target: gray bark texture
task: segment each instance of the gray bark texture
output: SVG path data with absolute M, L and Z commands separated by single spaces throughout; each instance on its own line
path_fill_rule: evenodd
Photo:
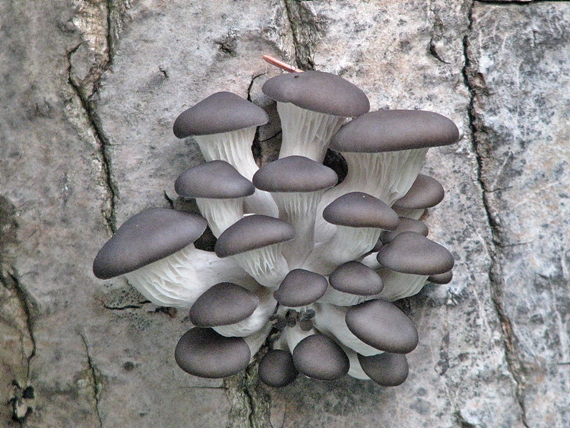
M 513 427 L 570 427 L 570 3 L 558 1 L 384 0 L 323 1 L 269 0 L 164 1 L 160 0 L 2 0 L 0 12 L 0 426 L 5 427 Z M 420 345 L 409 356 L 410 376 L 402 386 L 388 388 L 350 378 L 330 383 L 301 378 L 282 390 L 259 385 L 254 364 L 243 374 L 221 381 L 189 377 L 176 366 L 172 352 L 179 338 L 190 326 L 187 314 L 153 306 L 120 278 L 101 282 L 92 275 L 92 260 L 101 246 L 126 219 L 146 208 L 178 205 L 172 182 L 185 169 L 203 161 L 193 139 L 177 140 L 171 126 L 179 113 L 220 89 L 234 92 L 270 110 L 273 106 L 260 90 L 264 81 L 281 72 L 260 59 L 266 53 L 303 68 L 337 73 L 365 90 L 374 108 L 430 109 L 452 118 L 463 134 L 459 144 L 430 151 L 423 171 L 441 181 L 447 198 L 427 216 L 431 238 L 447 247 L 455 257 L 454 279 L 449 285 L 431 285 L 401 305 L 420 331 Z M 258 140 L 262 160 L 272 159 L 280 141 L 271 125 L 261 129 Z

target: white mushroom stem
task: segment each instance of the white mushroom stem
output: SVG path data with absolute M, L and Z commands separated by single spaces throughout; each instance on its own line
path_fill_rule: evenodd
M 296 238 L 284 244 L 282 252 L 288 263 L 289 269 L 295 269 L 301 266 L 304 261 L 314 248 L 314 227 L 317 208 L 322 195 L 324 191 L 317 191 L 313 192 L 274 192 L 272 195 L 279 209 L 279 218 L 286 221 L 292 225 L 296 232 Z
M 282 131 L 282 143 L 279 158 L 295 155 L 304 156 L 318 162 L 322 163 L 325 157 L 329 142 L 331 138 L 338 130 L 347 118 L 312 111 L 298 107 L 291 103 L 287 103 L 277 102 L 277 110 L 280 118 Z
M 410 218 L 415 220 L 419 220 L 422 216 L 426 210 L 427 209 L 420 208 L 422 209 L 403 208 L 397 207 L 392 207 L 399 217 Z
M 253 314 L 240 322 L 228 325 L 212 327 L 213 329 L 223 336 L 230 337 L 246 337 L 258 332 L 265 326 L 268 324 L 268 320 L 273 314 L 277 305 L 277 301 L 275 300 L 271 291 L 261 287 L 256 293 L 259 298 L 259 303 Z
M 265 342 L 273 326 L 269 323 L 266 323 L 262 329 L 255 333 L 249 336 L 244 337 L 245 342 L 246 342 L 250 349 L 251 356 L 250 363 L 254 361 L 258 351 Z
M 222 199 L 200 198 L 196 198 L 196 202 L 202 215 L 207 221 L 215 237 L 219 237 L 225 230 L 236 222 L 243 218 L 244 212 L 244 198 Z
M 374 246 L 378 240 L 382 230 L 378 228 L 361 227 L 337 226 L 333 235 L 327 242 L 316 244 L 315 248 L 304 263 L 303 268 L 326 276 L 331 273 L 334 269 L 344 263 L 358 259 L 370 251 Z
M 215 160 L 222 160 L 227 162 L 234 166 L 238 172 L 246 178 L 251 181 L 254 174 L 259 168 L 255 162 L 251 150 L 252 142 L 255 136 L 256 127 L 251 127 L 230 132 L 206 135 L 198 135 L 193 137 L 198 144 L 204 158 L 207 162 Z M 277 208 L 269 193 L 263 191 L 257 190 L 254 194 L 245 198 L 245 208 L 247 212 L 269 215 L 277 217 Z
M 190 308 L 197 299 L 201 295 L 212 286 L 220 282 L 232 282 L 250 289 L 254 286 L 252 278 L 233 260 L 218 258 L 215 253 L 196 249 L 192 243 L 181 250 L 169 256 L 124 275 L 129 283 L 154 304 L 161 306 L 184 308 Z
M 427 148 L 388 152 L 372 153 L 348 152 L 342 153 L 347 163 L 348 170 L 347 175 L 341 184 L 325 192 L 320 203 L 317 213 L 316 232 L 316 242 L 323 242 L 329 239 L 336 227 L 322 219 L 322 213 L 326 206 L 339 197 L 345 194 L 357 191 L 369 194 L 379 199 L 390 206 L 398 199 L 404 196 L 412 186 L 425 160 Z
M 422 275 L 409 274 L 397 272 L 387 268 L 382 268 L 377 271 L 381 277 L 384 285 L 383 291 L 374 298 L 379 298 L 391 302 L 415 295 L 420 292 L 426 283 L 428 276 Z
M 329 286 L 325 294 L 319 299 L 319 303 L 324 303 L 331 304 L 339 306 L 351 306 L 356 305 L 370 298 L 367 296 L 357 295 L 340 291 L 333 288 L 334 287 Z
M 341 343 L 347 347 L 360 354 L 365 356 L 376 355 L 383 352 L 365 343 L 352 333 L 348 328 L 345 320 L 347 312 L 349 308 L 345 307 L 341 307 L 333 305 L 316 303 L 312 306 L 315 311 L 314 325 L 316 329 L 327 335 L 335 338 Z
M 358 354 L 356 352 L 349 348 L 340 344 L 341 347 L 349 359 L 350 366 L 349 370 L 348 375 L 354 378 L 364 380 L 370 380 L 370 377 L 366 374 L 362 368 L 358 358 Z
M 277 289 L 289 271 L 289 268 L 286 260 L 283 256 L 281 252 L 283 244 L 279 243 L 260 248 L 234 255 L 235 261 L 260 284 L 273 290 Z

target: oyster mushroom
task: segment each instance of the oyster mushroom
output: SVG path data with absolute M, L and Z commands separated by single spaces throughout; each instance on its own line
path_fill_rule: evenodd
M 287 351 L 278 349 L 274 349 L 269 351 L 264 355 L 259 364 L 259 377 L 261 381 L 270 386 L 275 387 L 282 387 L 290 384 L 298 377 L 298 371 L 294 363 L 291 353 Z
M 274 293 L 274 295 L 280 305 L 288 307 L 300 307 L 309 305 L 320 299 L 325 293 L 327 289 L 328 283 L 325 277 L 319 274 L 302 269 L 294 269 L 289 272 L 283 280 L 279 287 Z
M 361 367 L 368 377 L 381 386 L 396 386 L 402 384 L 407 378 L 409 372 L 409 368 L 406 356 L 402 354 L 389 353 L 384 353 L 372 356 L 366 356 L 358 355 L 358 359 Z
M 299 342 L 293 351 L 293 359 L 295 367 L 302 373 L 312 378 L 329 381 L 338 379 L 346 375 L 349 369 L 349 361 L 347 356 L 339 345 L 330 338 L 322 334 L 312 334 Z
M 440 203 L 446 195 L 442 185 L 435 179 L 423 174 L 418 174 L 416 179 L 406 194 L 401 198 L 395 201 L 392 207 L 400 217 L 405 217 L 418 220 L 422 216 L 426 209 L 433 207 Z

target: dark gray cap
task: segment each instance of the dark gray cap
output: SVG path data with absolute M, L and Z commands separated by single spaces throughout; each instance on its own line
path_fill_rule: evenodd
M 295 155 L 276 160 L 265 165 L 256 172 L 252 180 L 255 187 L 261 190 L 272 192 L 310 192 L 327 189 L 334 186 L 338 181 L 338 176 L 332 169 L 327 167 L 322 164 L 305 157 Z
M 266 113 L 263 109 L 233 93 L 227 92 L 218 92 L 206 98 L 187 110 L 180 114 L 176 120 L 173 127 L 174 135 L 178 138 L 184 138 L 194 135 L 207 135 L 233 131 L 245 128 L 262 125 L 268 122 L 268 117 Z
M 255 310 L 259 303 L 259 298 L 252 292 L 238 285 L 228 282 L 223 282 L 213 286 L 201 295 L 192 306 L 189 314 L 191 322 L 198 327 L 212 327 L 233 324 L 242 321 L 251 315 Z
M 369 111 L 370 107 L 369 100 L 362 90 L 346 80 L 336 75 L 319 71 L 308 71 L 300 73 L 298 72 L 282 74 L 266 81 L 262 88 L 263 93 L 274 100 L 280 102 L 288 102 L 305 109 L 341 117 L 357 117 Z
M 282 305 L 290 307 L 296 307 L 308 305 L 316 301 L 326 293 L 328 283 L 325 277 L 316 273 L 302 269 L 294 269 L 287 274 L 274 294 L 275 299 Z
M 377 255 L 377 260 L 381 265 L 397 272 L 420 275 L 432 275 L 444 273 L 452 269 L 454 265 L 454 259 L 450 252 L 444 247 L 415 232 L 402 232 L 393 239 L 390 243 L 383 246 L 379 251 Z
M 357 355 L 359 362 L 363 370 L 373 381 L 382 386 L 396 386 L 402 384 L 406 379 L 409 372 L 409 368 L 406 356 L 403 354 L 398 354 L 386 352 L 378 355 L 368 356 Z
M 101 249 L 94 260 L 93 269 L 95 276 L 101 279 L 107 279 L 133 271 L 177 252 L 198 239 L 206 229 L 207 223 L 201 216 L 180 211 L 158 208 L 144 211 L 132 217 L 123 224 L 112 237 Z
M 175 191 L 181 196 L 189 198 L 201 198 L 224 199 L 238 198 L 248 196 L 253 194 L 255 189 L 252 183 L 238 172 L 232 165 L 227 162 L 219 160 L 204 163 L 186 170 L 178 177 L 175 183 Z
M 288 223 L 279 219 L 262 215 L 251 215 L 243 218 L 224 231 L 219 237 L 215 245 L 215 251 L 218 257 L 226 257 L 271 245 L 292 240 L 295 236 L 295 229 Z
M 323 217 L 327 222 L 338 225 L 354 227 L 369 227 L 393 230 L 398 226 L 399 218 L 397 214 L 389 206 L 379 199 L 366 193 L 358 192 L 351 192 L 336 199 L 325 208 L 323 212 Z
M 399 353 L 409 353 L 417 346 L 418 340 L 418 334 L 416 329 L 411 320 L 399 309 L 391 303 L 381 300 L 370 300 L 352 307 L 346 312 L 346 324 L 350 331 L 365 343 L 381 351 Z
M 233 375 L 246 368 L 251 358 L 251 350 L 243 338 L 222 336 L 210 328 L 192 328 L 181 337 L 175 349 L 175 360 L 181 369 L 193 375 L 208 378 L 221 378 Z
M 393 207 L 408 209 L 423 209 L 430 208 L 438 204 L 443 200 L 445 193 L 442 185 L 435 179 L 426 175 L 419 174 L 407 193 L 401 198 L 394 202 Z
M 288 351 L 274 349 L 266 353 L 259 363 L 259 377 L 261 381 L 270 386 L 275 387 L 282 387 L 291 384 L 296 379 L 298 372 L 294 364 L 292 355 Z
M 344 125 L 331 139 L 330 149 L 344 152 L 367 152 L 371 153 L 433 147 L 452 144 L 458 141 L 459 132 L 455 124 L 449 119 L 437 113 L 418 110 L 383 110 L 365 114 Z
M 359 262 L 353 261 L 344 264 L 335 269 L 329 276 L 330 285 L 335 289 L 342 292 L 365 296 L 377 294 L 381 292 L 383 288 L 383 282 L 379 275 L 372 269 Z
M 422 221 L 409 218 L 405 217 L 400 217 L 400 221 L 397 228 L 392 231 L 383 231 L 380 236 L 380 240 L 382 244 L 386 244 L 392 241 L 399 234 L 407 231 L 414 232 L 418 233 L 424 236 L 427 236 L 429 232 L 427 225 Z M 380 250 L 378 248 L 376 251 Z
M 341 347 L 330 338 L 322 334 L 315 334 L 305 338 L 299 342 L 293 351 L 293 360 L 296 367 L 299 371 L 309 377 L 321 380 L 335 380 L 340 378 L 347 374 L 350 366 L 348 357 Z
M 439 274 L 430 275 L 427 280 L 435 284 L 439 284 L 441 285 L 450 283 L 453 278 L 453 273 L 451 269 L 450 271 Z

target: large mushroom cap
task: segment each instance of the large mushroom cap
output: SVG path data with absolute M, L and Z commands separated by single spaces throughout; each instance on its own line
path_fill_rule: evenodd
M 292 307 L 306 306 L 316 301 L 325 294 L 328 284 L 326 278 L 319 274 L 302 269 L 294 269 L 288 273 L 280 285 L 277 291 L 274 292 L 275 299 L 282 305 Z
M 95 276 L 101 279 L 107 279 L 133 271 L 175 253 L 198 239 L 206 229 L 207 223 L 203 218 L 197 215 L 175 210 L 158 208 L 144 211 L 127 220 L 101 249 L 94 260 L 93 269 Z
M 335 134 L 331 140 L 330 148 L 342 152 L 370 152 L 370 153 L 432 147 L 452 144 L 458 141 L 459 132 L 455 124 L 449 119 L 437 113 L 418 110 L 381 110 L 383 111 L 370 112 L 355 119 L 345 125 Z
M 423 174 L 419 174 L 407 193 L 401 198 L 394 202 L 393 207 L 405 209 L 421 209 L 430 208 L 438 204 L 443 200 L 445 193 L 442 185 L 435 179 Z
M 255 189 L 252 183 L 244 177 L 231 165 L 225 161 L 217 160 L 204 163 L 186 170 L 178 177 L 175 183 L 175 190 L 179 195 L 189 198 L 205 198 L 224 199 L 245 197 L 253 194 Z
M 262 88 L 263 93 L 277 102 L 288 102 L 305 109 L 341 117 L 357 117 L 369 111 L 370 107 L 369 101 L 363 91 L 348 81 L 336 75 L 319 71 L 308 71 L 300 73 L 296 72 L 279 75 L 266 81 Z
M 380 236 L 380 240 L 382 244 L 390 243 L 393 239 L 401 233 L 406 232 L 413 232 L 418 233 L 424 236 L 427 236 L 429 232 L 427 225 L 424 222 L 410 218 L 404 217 L 400 217 L 400 221 L 397 228 L 392 231 L 383 231 Z M 379 251 L 380 247 L 374 250 Z
M 397 354 L 385 352 L 381 354 L 372 356 L 366 356 L 358 355 L 358 359 L 361 366 L 365 373 L 376 383 L 383 386 L 396 386 L 402 384 L 406 379 L 409 372 L 409 368 L 405 354 Z
M 454 265 L 454 259 L 450 252 L 442 246 L 415 232 L 404 232 L 397 235 L 391 242 L 380 249 L 377 255 L 377 259 L 380 264 L 392 270 L 403 273 L 422 275 L 431 275 L 440 274 L 451 270 Z
M 179 115 L 174 124 L 173 130 L 176 138 L 184 138 L 194 135 L 205 135 L 221 133 L 262 125 L 268 122 L 268 117 L 266 113 L 263 109 L 233 93 L 227 92 L 218 92 L 206 98 Z
M 271 245 L 292 240 L 295 236 L 295 229 L 288 223 L 279 219 L 262 215 L 251 215 L 244 218 L 235 223 L 223 232 L 219 237 L 215 245 L 215 252 L 220 257 L 226 257 Z
M 338 225 L 354 227 L 369 227 L 393 230 L 398 226 L 399 218 L 397 214 L 386 204 L 377 198 L 365 193 L 359 192 L 352 192 L 341 196 L 326 207 L 323 212 L 323 217 L 327 222 Z
M 296 379 L 298 372 L 294 364 L 292 355 L 288 351 L 274 349 L 265 354 L 261 360 L 259 366 L 259 377 L 261 381 L 270 386 L 275 387 L 282 387 L 290 384 Z
M 372 269 L 359 262 L 351 261 L 340 266 L 331 273 L 329 277 L 330 286 L 339 291 L 364 296 L 377 294 L 381 292 L 383 288 L 382 278 Z
M 179 341 L 175 350 L 175 359 L 177 363 L 184 371 L 193 375 L 208 378 L 221 378 L 233 375 L 246 368 L 250 360 L 251 352 L 249 347 L 243 338 L 222 336 L 210 328 L 193 328 L 184 334 Z
M 328 337 L 322 334 L 315 334 L 305 338 L 299 342 L 293 351 L 293 360 L 296 368 L 302 373 L 309 377 L 321 380 L 335 380 L 340 378 L 347 374 L 350 366 L 348 358 L 346 354 L 338 344 Z
M 381 300 L 370 300 L 350 308 L 346 314 L 346 324 L 350 331 L 365 343 L 381 351 L 397 353 L 409 353 L 417 346 L 418 340 L 418 334 L 416 329 L 411 320 L 399 309 L 394 305 L 388 302 Z
M 326 189 L 332 187 L 337 183 L 338 179 L 337 173 L 322 164 L 305 157 L 296 155 L 282 158 L 267 164 L 257 171 L 252 180 L 256 188 L 266 191 L 273 192 L 311 192 Z
M 192 306 L 190 310 L 190 319 L 193 324 L 200 327 L 210 327 L 227 325 L 239 322 L 250 316 L 255 310 L 259 303 L 259 298 L 252 292 L 238 285 L 227 282 L 216 284 L 201 295 Z

